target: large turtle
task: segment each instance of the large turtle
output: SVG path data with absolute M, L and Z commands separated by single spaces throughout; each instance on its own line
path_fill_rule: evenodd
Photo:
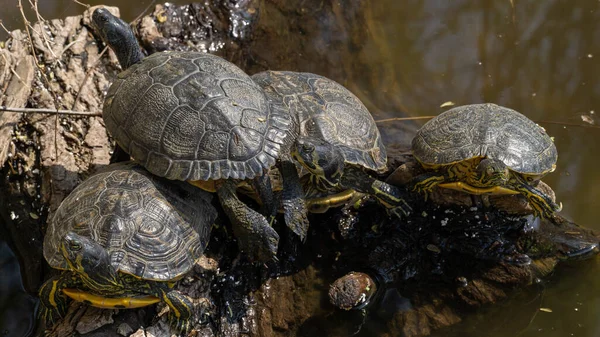
M 120 147 L 152 173 L 169 179 L 189 181 L 201 186 L 209 185 L 215 189 L 226 213 L 230 219 L 241 249 L 257 260 L 267 260 L 276 254 L 279 237 L 265 217 L 241 202 L 235 192 L 237 180 L 256 178 L 262 198 L 270 199 L 269 186 L 263 186 L 269 179 L 261 179 L 265 171 L 276 163 L 289 126 L 289 116 L 270 110 L 265 95 L 259 86 L 237 66 L 217 56 L 198 52 L 163 52 L 144 57 L 130 26 L 104 9 L 100 8 L 94 11 L 92 18 L 99 34 L 116 54 L 124 71 L 119 74 L 107 93 L 103 110 L 105 125 Z
M 62 270 L 61 274 L 46 281 L 39 290 L 41 305 L 40 314 L 49 326 L 66 313 L 69 298 L 84 302 L 100 308 L 135 308 L 162 301 L 170 307 L 168 318 L 171 327 L 180 332 L 186 332 L 191 328 L 192 304 L 189 299 L 172 288 L 172 283 L 191 270 L 195 262 L 202 254 L 209 240 L 210 234 L 217 212 L 211 203 L 212 195 L 183 182 L 175 182 L 154 176 L 137 164 L 111 164 L 107 170 L 92 176 L 80 184 L 60 205 L 48 226 L 43 245 L 44 256 L 51 267 Z
M 252 75 L 252 79 L 262 87 L 271 105 L 271 110 L 287 112 L 290 116 L 291 124 L 280 155 L 283 168 L 282 172 L 284 189 L 283 193 L 285 212 L 288 218 L 298 217 L 302 213 L 297 210 L 302 208 L 300 195 L 302 189 L 298 187 L 297 173 L 293 161 L 300 163 L 310 176 L 311 186 L 323 192 L 340 191 L 350 189 L 372 195 L 399 216 L 408 214 L 411 208 L 404 200 L 407 193 L 402 189 L 371 177 L 365 170 L 380 173 L 387 169 L 387 161 L 386 150 L 378 129 L 370 113 L 358 98 L 347 89 L 333 80 L 316 74 L 286 71 L 266 71 Z M 303 223 L 298 220 L 292 223 Z
M 554 171 L 557 158 L 557 151 L 552 139 L 547 134 L 544 129 L 523 115 L 514 110 L 493 104 L 473 104 L 450 109 L 429 121 L 419 130 L 411 143 L 414 156 L 428 172 L 415 178 L 412 189 L 427 194 L 436 186 L 458 190 L 473 194 L 522 194 L 527 198 L 536 215 L 549 217 L 561 208 L 549 196 L 536 187 L 537 182 L 547 173 Z

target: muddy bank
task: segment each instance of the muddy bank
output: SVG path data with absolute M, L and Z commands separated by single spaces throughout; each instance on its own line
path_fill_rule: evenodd
M 553 245 L 539 259 L 543 272 L 528 266 L 513 266 L 500 259 L 481 260 L 475 251 L 450 249 L 447 255 L 436 255 L 433 263 L 417 264 L 424 258 L 432 258 L 426 242 L 440 228 L 432 227 L 424 231 L 416 230 L 428 224 L 428 220 L 415 218 L 409 231 L 400 223 L 369 216 L 384 213 L 374 204 L 358 210 L 337 210 L 314 217 L 307 245 L 301 245 L 281 226 L 276 227 L 283 237 L 279 261 L 259 266 L 236 262 L 237 247 L 227 223 L 221 221 L 215 229 L 205 258 L 201 259 L 192 273 L 177 286 L 197 303 L 197 336 L 238 336 L 240 332 L 252 336 L 284 336 L 317 334 L 324 329 L 331 335 L 345 335 L 362 327 L 356 318 L 375 313 L 386 322 L 378 326 L 377 335 L 393 335 L 400 331 L 407 336 L 424 336 L 435 330 L 458 323 L 464 314 L 508 298 L 514 288 L 530 285 L 534 279 L 545 275 L 559 262 L 562 246 Z M 251 74 L 268 68 L 319 72 L 326 67 L 334 79 L 342 83 L 361 65 L 340 62 L 327 52 L 328 48 L 346 49 L 350 53 L 362 53 L 365 20 L 360 0 L 341 5 L 324 3 L 319 9 L 307 8 L 301 2 L 277 1 L 248 1 L 226 2 L 214 1 L 182 7 L 158 5 L 151 14 L 134 23 L 142 46 L 149 53 L 165 50 L 191 50 L 215 53 L 237 64 Z M 0 161 L 3 162 L 2 206 L 12 218 L 7 228 L 21 258 L 26 289 L 33 294 L 50 273 L 41 255 L 41 244 L 46 222 L 60 203 L 76 185 L 108 163 L 113 145 L 100 117 L 61 116 L 3 112 L 0 116 L 0 145 Z M 120 69 L 113 53 L 105 48 L 90 29 L 88 13 L 81 16 L 33 24 L 32 44 L 26 31 L 14 31 L 2 50 L 0 78 L 4 92 L 2 106 L 60 109 L 93 112 L 101 111 L 104 93 Z M 403 255 L 407 238 L 419 243 L 413 250 L 417 256 L 410 268 L 394 265 L 396 275 L 391 277 L 403 287 L 394 305 L 409 299 L 412 310 L 370 311 L 358 314 L 340 312 L 330 305 L 327 293 L 331 282 L 351 270 L 368 269 L 383 261 L 369 253 L 390 248 Z M 119 336 L 168 336 L 164 305 L 134 310 L 100 310 L 73 303 L 65 320 L 51 331 L 50 335 Z M 463 289 L 448 281 L 462 276 L 455 268 L 456 260 L 466 257 L 478 262 L 469 265 L 471 284 Z M 492 231 L 486 236 L 510 243 L 526 224 L 517 221 L 509 233 Z M 420 264 L 420 278 L 428 280 L 427 288 L 418 288 L 404 274 L 414 269 Z M 565 225 L 564 231 L 581 231 L 581 242 L 595 237 L 592 233 Z M 339 40 L 323 40 L 320 31 L 328 28 Z M 396 167 L 407 159 L 397 152 L 391 162 Z M 459 230 L 438 235 L 453 238 L 464 235 Z M 384 74 L 370 74 L 369 81 L 379 81 Z M 431 216 L 445 213 L 446 209 L 429 210 Z M 469 242 L 478 247 L 486 243 L 480 238 Z M 399 143 L 411 136 L 407 134 L 393 138 Z M 440 270 L 444 277 L 432 276 L 431 270 Z M 398 128 L 382 132 L 398 133 Z M 466 243 L 454 241 L 454 247 Z

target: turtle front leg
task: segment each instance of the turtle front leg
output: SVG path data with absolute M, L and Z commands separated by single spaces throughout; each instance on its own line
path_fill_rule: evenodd
M 269 224 L 266 218 L 262 215 L 255 211 L 238 199 L 236 192 L 236 183 L 231 180 L 226 180 L 217 187 L 217 193 L 221 204 L 224 210 L 232 224 L 232 228 L 239 245 L 240 250 L 248 254 L 251 260 L 263 262 L 271 259 L 276 256 L 279 240 L 279 235 Z
M 40 288 L 38 293 L 40 300 L 40 307 L 38 313 L 40 319 L 44 320 L 46 328 L 52 327 L 56 322 L 64 317 L 67 311 L 69 300 L 62 290 L 69 287 L 77 287 L 78 284 L 77 279 L 71 272 L 63 272 L 61 275 L 53 277 L 46 281 Z
M 562 207 L 554 202 L 551 197 L 531 185 L 523 178 L 513 174 L 513 179 L 517 180 L 515 185 L 514 183 L 514 189 L 524 195 L 528 200 L 529 204 L 532 208 L 535 216 L 551 219 L 554 213 L 560 211 Z
M 282 203 L 286 225 L 303 241 L 305 241 L 307 235 L 309 224 L 307 216 L 308 212 L 305 200 L 304 192 L 300 180 L 295 164 L 290 161 L 285 160 L 280 163 L 281 173 L 283 180 Z
M 278 206 L 276 203 L 272 187 L 270 178 L 268 174 L 263 174 L 253 179 L 253 186 L 257 193 L 260 200 L 261 206 L 261 213 L 265 215 L 269 220 L 271 224 L 276 215 L 278 210 Z
M 343 175 L 340 181 L 340 185 L 344 188 L 349 188 L 359 192 L 371 195 L 378 199 L 378 201 L 386 207 L 390 213 L 398 217 L 408 216 L 412 210 L 412 209 L 406 201 L 408 194 L 406 190 L 389 184 L 374 178 L 361 170 L 353 167 L 346 167 Z
M 164 287 L 167 289 L 161 289 L 160 294 L 156 294 L 163 302 L 169 306 L 169 312 L 167 316 L 167 320 L 171 328 L 183 336 L 187 336 L 193 327 L 193 304 L 186 296 L 175 290 Z
M 425 173 L 415 177 L 412 181 L 409 189 L 420 194 L 424 195 L 426 201 L 431 193 L 432 193 L 434 188 L 439 184 L 447 181 L 447 177 L 445 175 L 441 175 L 431 172 L 433 173 Z

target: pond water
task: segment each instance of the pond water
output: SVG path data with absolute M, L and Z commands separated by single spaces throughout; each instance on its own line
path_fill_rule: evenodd
M 600 141 L 598 126 L 600 109 L 600 2 L 596 0 L 547 1 L 483 0 L 372 0 L 356 5 L 361 20 L 350 22 L 315 21 L 312 36 L 318 35 L 318 39 L 303 42 L 303 52 L 286 54 L 298 58 L 289 62 L 299 70 L 315 72 L 342 82 L 362 99 L 377 119 L 436 115 L 443 111 L 440 105 L 449 101 L 459 105 L 483 102 L 493 102 L 520 111 L 544 127 L 555 140 L 559 153 L 557 170 L 544 179 L 555 191 L 563 206 L 562 214 L 584 226 L 600 230 L 600 176 L 598 152 Z M 560 268 L 533 299 L 516 300 L 469 318 L 451 330 L 462 336 L 545 336 L 600 336 L 600 284 L 597 279 L 600 269 L 596 260 Z M 40 0 L 40 13 L 48 19 L 79 14 L 84 7 L 67 0 Z M 391 121 L 380 124 L 387 142 L 408 141 L 422 122 Z M 92 5 L 102 3 L 121 6 L 122 17 L 131 21 L 152 2 L 84 1 Z M 10 30 L 22 27 L 15 0 L 1 0 L 4 6 L 0 18 Z M 313 11 L 318 18 L 320 0 L 313 7 L 305 0 L 303 10 Z M 341 1 L 333 7 L 348 12 L 351 1 Z M 553 312 L 539 312 L 531 307 L 532 300 L 540 307 L 550 308 Z M 279 46 L 295 50 L 283 40 Z M 305 32 L 287 32 L 293 35 Z

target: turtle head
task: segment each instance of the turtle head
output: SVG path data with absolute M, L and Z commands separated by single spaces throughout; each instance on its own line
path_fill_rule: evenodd
M 311 173 L 311 179 L 317 179 L 316 184 L 320 189 L 324 190 L 338 185 L 343 173 L 344 165 L 344 157 L 340 150 L 331 144 L 322 140 L 314 139 L 310 139 L 306 137 L 300 137 L 297 141 L 295 147 L 292 152 L 292 156 Z
M 114 51 L 118 58 L 120 64 L 123 69 L 127 69 L 132 65 L 141 61 L 144 56 L 140 48 L 136 38 L 132 30 L 128 24 L 108 11 L 106 8 L 97 8 L 92 15 L 92 21 L 96 31 L 107 45 Z
M 509 181 L 510 175 L 509 169 L 501 160 L 487 158 L 482 160 L 477 167 L 478 180 L 485 186 L 501 186 L 505 185 Z
M 103 275 L 111 269 L 109 256 L 106 250 L 98 243 L 88 238 L 69 231 L 64 237 L 61 247 L 62 253 L 69 265 L 71 270 L 85 276 L 91 277 Z

